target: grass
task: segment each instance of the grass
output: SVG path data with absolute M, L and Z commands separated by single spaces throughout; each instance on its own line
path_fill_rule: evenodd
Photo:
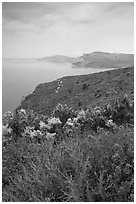
M 133 136 L 133 103 L 125 94 L 124 98 L 102 107 L 98 107 L 79 111 L 60 104 L 55 108 L 50 117 L 43 115 L 37 114 L 32 111 L 26 111 L 22 109 L 13 114 L 5 114 L 3 117 L 3 174 L 3 202 L 130 202 L 134 201 L 134 159 Z

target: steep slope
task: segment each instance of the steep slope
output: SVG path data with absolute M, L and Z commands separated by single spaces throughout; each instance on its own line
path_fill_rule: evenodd
M 47 114 L 47 115 L 51 113 L 58 103 L 66 104 L 73 108 L 88 107 L 93 107 L 98 105 L 100 106 L 109 103 L 110 101 L 123 95 L 126 93 L 129 97 L 133 99 L 134 89 L 134 67 L 127 68 L 107 71 L 93 74 L 76 76 L 72 76 L 64 77 L 55 81 L 48 83 L 39 84 L 36 88 L 32 94 L 28 95 L 22 103 L 20 107 L 25 108 L 30 108 L 35 111 Z
M 75 67 L 83 67 L 87 68 L 91 67 L 96 68 L 119 68 L 133 66 L 134 64 L 134 55 L 132 54 L 122 54 L 116 53 L 98 52 L 91 52 L 93 53 L 85 54 L 84 54 L 80 57 L 75 59 L 73 62 L 72 66 Z
M 74 68 L 77 67 L 82 67 L 87 68 L 91 67 L 96 68 L 122 68 L 132 66 L 134 65 L 134 55 L 132 54 L 113 53 L 102 52 L 94 52 L 87 54 L 83 54 L 82 56 L 75 58 L 70 57 L 61 55 L 57 55 L 45 57 L 37 59 L 37 60 L 45 62 L 62 63 L 72 63 L 72 67 Z

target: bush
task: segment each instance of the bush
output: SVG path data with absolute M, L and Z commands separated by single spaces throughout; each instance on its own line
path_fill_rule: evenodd
M 2 156 L 3 160 L 2 182 L 3 186 L 3 202 L 9 202 L 72 202 L 130 202 L 134 201 L 134 158 L 133 135 L 133 104 L 126 96 L 112 104 L 102 107 L 97 107 L 85 110 L 75 111 L 67 106 L 59 104 L 53 112 L 50 118 L 43 115 L 39 115 L 30 111 L 26 111 L 22 109 L 13 114 L 5 114 L 3 122 L 3 152 Z
M 86 88 L 88 87 L 86 83 L 83 83 L 83 85 L 82 90 L 88 89 Z

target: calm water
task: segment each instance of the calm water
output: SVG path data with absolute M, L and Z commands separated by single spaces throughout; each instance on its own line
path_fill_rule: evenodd
M 2 109 L 3 113 L 9 110 L 12 111 L 19 105 L 22 99 L 22 97 L 27 95 L 33 92 L 36 86 L 40 83 L 49 82 L 57 79 L 58 78 L 65 76 L 77 75 L 82 74 L 86 74 L 98 72 L 100 71 L 100 69 L 96 69 L 90 68 L 86 69 L 84 68 L 72 68 L 70 63 L 64 64 L 60 64 L 41 62 L 34 60 L 17 60 L 3 60 L 2 65 Z

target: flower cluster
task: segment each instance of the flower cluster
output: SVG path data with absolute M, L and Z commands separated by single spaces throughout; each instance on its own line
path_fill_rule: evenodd
M 2 121 L 3 125 L 9 124 L 10 122 L 13 118 L 13 113 L 9 111 L 8 111 L 4 113 L 2 117 Z
M 133 106 L 126 96 L 124 100 L 119 101 L 114 104 L 108 104 L 107 106 L 76 110 L 64 105 L 59 104 L 53 112 L 50 117 L 28 110 L 20 109 L 13 114 L 9 112 L 3 115 L 3 128 L 2 126 L 3 141 L 3 201 L 38 202 L 44 202 L 48 201 L 55 202 L 64 202 L 68 201 L 81 202 L 95 202 L 99 201 L 106 202 L 130 202 L 134 201 L 134 158 L 133 135 L 133 125 L 128 126 L 127 124 L 133 124 Z
M 42 132 L 39 130 L 34 130 L 34 127 L 31 127 L 30 126 L 26 127 L 26 128 L 22 134 L 22 136 L 27 137 L 33 138 L 36 137 L 43 136 Z
M 110 119 L 110 121 L 109 119 L 106 123 L 106 126 L 110 127 L 108 128 L 112 128 L 116 129 L 117 127 L 117 125 L 113 122 L 114 121 Z
M 45 123 L 46 122 L 40 121 L 39 126 L 40 124 L 40 130 L 47 130 L 45 129 L 50 130 L 51 128 L 51 126 L 50 125 Z
M 27 118 L 27 114 L 25 109 L 21 109 L 18 111 L 18 115 L 21 120 L 22 118 L 22 120 Z
M 48 125 L 51 125 L 49 126 L 53 125 L 57 125 L 61 124 L 61 122 L 59 118 L 51 117 L 53 118 L 49 118 L 48 121 Z
M 101 113 L 102 109 L 98 106 L 96 106 L 93 110 L 93 114 L 99 116 L 97 115 L 101 115 Z
M 2 127 L 2 134 L 5 135 L 9 134 L 13 131 L 12 130 L 9 126 L 8 128 L 8 124 L 4 125 Z
M 47 140 L 54 139 L 54 138 L 56 135 L 56 133 L 49 133 L 49 131 L 46 135 L 46 138 Z

